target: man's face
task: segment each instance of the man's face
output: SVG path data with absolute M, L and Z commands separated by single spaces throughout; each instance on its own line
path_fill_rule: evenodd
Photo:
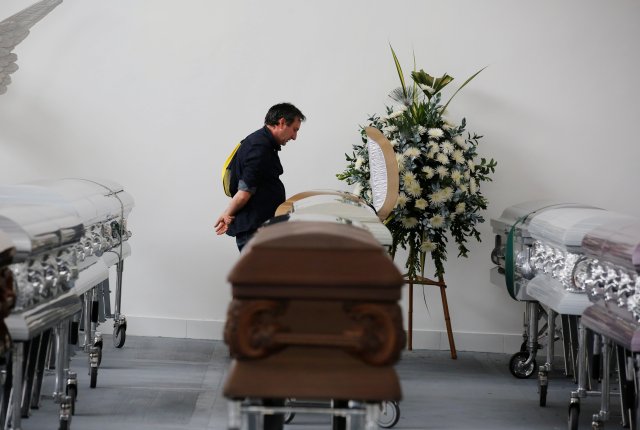
M 297 136 L 297 132 L 299 131 L 301 124 L 301 118 L 296 118 L 291 124 L 287 125 L 284 118 L 280 118 L 278 123 L 274 129 L 274 136 L 279 144 L 283 146 L 290 140 L 296 140 Z

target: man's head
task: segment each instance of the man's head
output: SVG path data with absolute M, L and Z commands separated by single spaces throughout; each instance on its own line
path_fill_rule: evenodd
M 302 121 L 306 120 L 306 118 L 299 109 L 289 103 L 281 103 L 271 107 L 265 117 L 265 124 L 269 129 L 278 143 L 283 146 L 290 140 L 295 140 Z

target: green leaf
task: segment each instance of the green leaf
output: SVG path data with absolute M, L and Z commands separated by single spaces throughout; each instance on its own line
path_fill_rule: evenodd
M 407 92 L 404 78 L 402 69 L 398 59 L 391 45 L 390 46 L 390 47 L 393 57 L 395 64 L 399 77 L 403 91 L 405 97 L 407 97 Z
M 435 78 L 427 73 L 422 69 L 419 71 L 414 71 L 410 74 L 414 82 L 418 84 L 425 85 L 432 87 L 435 87 L 435 84 L 436 78 Z
M 444 106 L 442 110 L 444 112 L 448 106 L 449 104 L 458 92 L 463 88 L 473 79 L 488 66 L 486 66 L 481 69 L 475 73 L 465 81 L 451 97 Z

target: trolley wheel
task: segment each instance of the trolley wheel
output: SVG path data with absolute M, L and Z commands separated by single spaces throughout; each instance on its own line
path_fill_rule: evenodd
M 284 424 L 289 424 L 294 418 L 296 414 L 290 411 L 283 414 L 284 418 Z M 294 399 L 291 399 L 287 398 L 286 400 L 285 398 L 284 406 L 287 407 L 291 407 L 293 404 Z
M 121 325 L 114 328 L 113 341 L 114 346 L 117 348 L 121 348 L 124 346 L 126 338 L 126 325 Z
M 578 402 L 573 404 L 570 404 L 569 409 L 568 422 L 568 426 L 569 430 L 578 430 L 578 426 L 580 409 Z
M 599 430 L 604 429 L 604 422 L 599 420 L 597 421 L 593 421 L 592 424 L 592 430 Z
M 541 407 L 545 407 L 546 405 L 547 394 L 548 386 L 546 385 L 540 385 L 539 396 L 539 406 Z
M 75 385 L 68 385 L 67 388 L 67 393 L 66 393 L 70 398 L 70 409 L 71 415 L 75 415 L 75 405 L 77 397 L 77 386 Z
M 520 352 L 526 352 L 527 350 L 527 340 L 524 340 L 521 344 L 520 348 Z
M 293 412 L 288 412 L 284 414 L 284 423 L 287 424 L 291 423 L 293 420 L 296 414 Z
M 377 421 L 378 426 L 382 428 L 391 428 L 395 426 L 399 420 L 400 416 L 400 410 L 398 402 L 394 401 L 383 401 L 380 405 L 380 412 Z
M 59 426 L 59 430 L 70 430 L 70 421 L 66 419 L 60 418 Z
M 528 352 L 517 352 L 511 357 L 509 365 L 510 371 L 513 376 L 519 379 L 525 379 L 530 377 L 534 373 L 534 369 L 537 369 L 536 359 L 533 359 L 529 365 L 525 369 L 524 364 L 529 357 L 530 353 Z
M 90 388 L 96 388 L 97 383 L 98 367 L 91 367 L 90 370 Z

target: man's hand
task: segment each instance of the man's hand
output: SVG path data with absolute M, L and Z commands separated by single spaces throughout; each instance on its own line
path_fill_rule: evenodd
M 218 218 L 214 227 L 217 235 L 221 235 L 226 233 L 230 224 L 233 222 L 234 217 L 232 216 L 227 215 L 223 215 Z

